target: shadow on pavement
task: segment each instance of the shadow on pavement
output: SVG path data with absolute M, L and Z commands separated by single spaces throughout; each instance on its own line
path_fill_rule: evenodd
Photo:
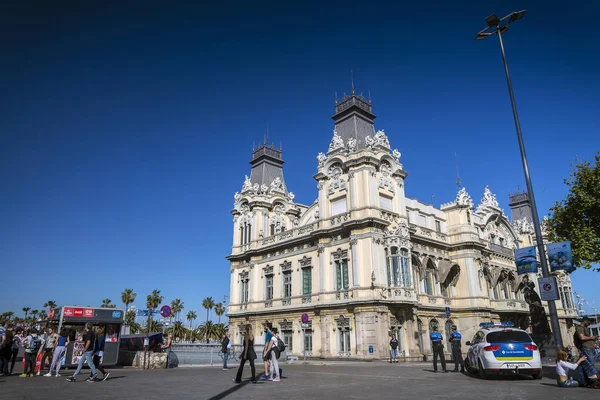
M 208 399 L 209 400 L 219 400 L 224 398 L 230 394 L 240 389 L 244 386 L 250 383 L 250 381 L 244 381 L 244 382 L 237 384 L 229 389 L 218 394 Z

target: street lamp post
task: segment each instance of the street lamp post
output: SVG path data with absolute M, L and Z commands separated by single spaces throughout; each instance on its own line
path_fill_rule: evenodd
M 531 202 L 532 210 L 532 216 L 536 239 L 542 270 L 543 277 L 550 277 L 543 241 L 541 228 L 532 184 L 531 181 L 527 159 L 513 90 L 508 67 L 502 38 L 502 34 L 509 30 L 508 25 L 522 18 L 525 14 L 525 10 L 521 10 L 510 14 L 501 19 L 495 14 L 490 15 L 485 19 L 488 26 L 477 34 L 475 40 L 483 40 L 494 34 L 498 35 L 499 41 L 513 114 L 523 167 L 527 188 Z M 547 301 L 550 315 L 550 323 L 556 347 L 561 349 L 563 346 L 562 337 L 560 329 L 555 300 Z

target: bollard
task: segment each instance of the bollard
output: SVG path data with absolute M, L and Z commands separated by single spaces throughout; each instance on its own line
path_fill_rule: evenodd
M 213 348 L 211 345 L 210 350 L 210 364 L 212 367 L 213 363 Z

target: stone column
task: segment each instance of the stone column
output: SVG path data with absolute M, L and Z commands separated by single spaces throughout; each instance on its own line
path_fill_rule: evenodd
M 352 172 L 351 171 L 348 175 L 349 179 L 348 186 L 349 186 L 350 206 L 350 210 L 354 209 L 356 206 L 356 198 L 355 200 L 356 194 L 356 179 L 354 179 L 356 173 Z
M 320 317 L 321 339 L 321 358 L 328 358 L 331 356 L 330 349 L 330 337 L 331 333 L 330 316 L 321 314 Z
M 357 287 L 359 286 L 358 265 L 357 255 L 358 251 L 357 247 L 358 239 L 355 235 L 351 235 L 350 238 L 351 254 L 352 258 L 351 263 L 352 261 L 353 286 L 353 287 Z
M 325 259 L 325 248 L 323 244 L 318 244 L 317 247 L 318 247 L 319 271 L 319 292 L 322 292 L 321 293 L 325 291 L 325 267 L 326 264 Z

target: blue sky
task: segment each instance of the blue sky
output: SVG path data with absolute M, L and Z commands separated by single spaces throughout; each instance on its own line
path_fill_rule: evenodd
M 525 185 L 497 39 L 475 42 L 474 35 L 485 26 L 484 18 L 493 12 L 501 16 L 519 8 L 529 11 L 504 37 L 540 214 L 568 193 L 563 181 L 576 157 L 590 159 L 600 147 L 598 57 L 600 42 L 595 26 L 600 6 L 585 2 L 570 8 L 559 2 L 535 1 L 462 2 L 460 6 L 442 1 L 400 6 L 389 2 L 303 2 L 287 6 L 281 2 L 229 3 L 223 8 L 193 6 L 186 2 L 143 2 L 93 2 L 89 5 L 59 1 L 8 7 L 2 18 L 0 78 L 0 179 L 0 270 L 9 282 L 0 293 L 0 311 L 39 308 L 49 298 L 61 304 L 98 305 L 104 297 L 118 301 L 123 288 L 133 287 L 140 300 L 157 287 L 169 301 L 178 296 L 204 319 L 200 301 L 208 295 L 220 301 L 228 293 L 229 267 L 224 257 L 231 251 L 233 196 L 249 172 L 252 144 L 262 142 L 268 123 L 270 140 L 283 146 L 286 184 L 300 203 L 311 204 L 316 197 L 316 153 L 326 150 L 331 138 L 334 97 L 350 90 L 350 69 L 358 92 L 371 93 L 377 128 L 385 130 L 408 172 L 406 195 L 437 204 L 454 199 L 456 192 L 455 152 L 462 181 L 477 203 L 487 183 L 508 214 L 508 195 Z M 573 274 L 574 290 L 600 306 L 597 290 L 598 272 L 578 271 Z

